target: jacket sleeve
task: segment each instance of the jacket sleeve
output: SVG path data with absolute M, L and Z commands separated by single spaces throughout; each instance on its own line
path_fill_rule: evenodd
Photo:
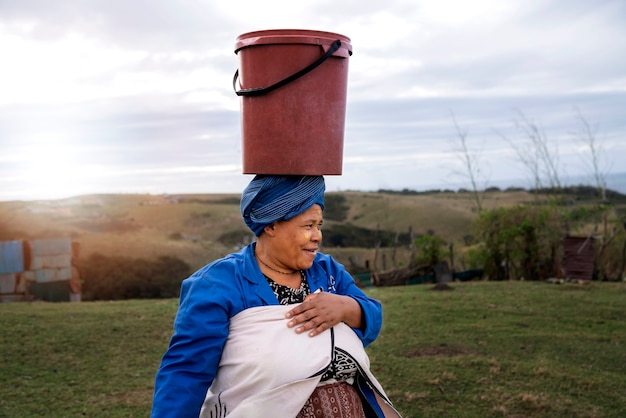
M 186 279 L 182 284 L 179 309 L 174 324 L 174 332 L 155 378 L 155 387 L 152 410 L 152 417 L 198 417 L 207 391 L 216 375 L 222 350 L 228 335 L 229 317 L 229 309 L 227 305 L 229 298 L 228 289 L 223 280 L 212 280 L 210 276 L 217 273 L 210 270 L 203 274 Z
M 346 270 L 343 265 L 337 262 L 333 258 L 328 258 L 329 265 L 328 267 L 330 287 L 335 286 L 335 293 L 349 296 L 355 299 L 361 306 L 365 325 L 363 329 L 352 328 L 362 341 L 365 348 L 376 339 L 382 327 L 382 307 L 379 301 L 369 297 L 357 286 L 354 280 Z

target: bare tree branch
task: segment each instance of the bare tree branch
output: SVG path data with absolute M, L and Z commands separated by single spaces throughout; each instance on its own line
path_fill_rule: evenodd
M 481 173 L 480 155 L 470 151 L 467 142 L 468 131 L 461 129 L 454 114 L 450 112 L 453 123 L 459 140 L 460 148 L 457 152 L 457 156 L 463 165 L 465 172 L 461 173 L 457 171 L 457 174 L 463 175 L 470 180 L 474 202 L 479 214 L 482 212 L 482 196 L 479 189 L 478 183 Z
M 530 119 L 521 111 L 517 109 L 518 117 L 514 119 L 514 124 L 516 128 L 522 135 L 525 140 L 521 143 L 516 142 L 502 134 L 500 135 L 515 151 L 521 164 L 525 167 L 532 177 L 535 189 L 538 190 L 547 187 L 558 190 L 562 188 L 562 184 L 560 180 L 559 165 L 559 154 L 557 145 L 551 146 L 550 142 L 544 131 L 537 123 Z
M 589 152 L 588 157 L 581 155 L 581 159 L 591 173 L 597 190 L 603 201 L 606 201 L 606 176 L 609 169 L 602 170 L 604 150 L 597 137 L 598 125 L 592 127 L 578 108 L 575 108 L 577 118 L 579 122 L 579 129 L 574 135 L 585 145 Z

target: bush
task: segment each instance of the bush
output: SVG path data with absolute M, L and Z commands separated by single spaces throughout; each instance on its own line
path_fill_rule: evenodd
M 467 265 L 469 269 L 482 269 L 486 265 L 487 261 L 489 255 L 486 246 L 483 244 L 479 244 L 468 248 L 465 257 Z
M 442 238 L 432 235 L 424 235 L 415 239 L 415 246 L 418 250 L 416 257 L 417 264 L 425 264 L 433 266 L 438 262 L 445 259 L 447 255 L 446 250 L 445 243 Z
M 155 260 L 150 260 L 118 256 L 110 257 L 95 254 L 84 260 L 81 266 L 81 276 L 84 282 L 83 287 L 83 300 L 111 300 L 145 298 L 167 298 L 178 297 L 182 280 L 190 275 L 191 270 L 189 265 L 177 257 L 162 256 Z
M 549 207 L 525 206 L 519 206 L 510 208 L 498 208 L 482 212 L 480 217 L 473 224 L 476 238 L 484 247 L 484 266 L 485 274 L 491 279 L 499 280 L 512 279 L 536 280 L 554 275 L 555 262 L 558 258 L 562 238 L 565 233 L 561 214 Z
M 237 248 L 241 248 L 254 240 L 254 234 L 250 230 L 246 229 L 237 229 L 227 232 L 226 232 L 219 236 L 217 241 L 227 247 Z
M 358 247 L 367 248 L 382 247 L 382 248 L 395 246 L 394 242 L 397 234 L 392 231 L 388 231 L 372 230 L 360 227 L 350 224 L 339 224 L 323 228 L 323 241 L 325 245 L 340 247 Z M 397 245 L 409 245 L 409 233 L 398 234 L 398 240 Z
M 342 194 L 331 193 L 324 196 L 324 218 L 328 220 L 336 221 L 341 222 L 346 220 L 347 218 L 349 208 L 346 197 Z

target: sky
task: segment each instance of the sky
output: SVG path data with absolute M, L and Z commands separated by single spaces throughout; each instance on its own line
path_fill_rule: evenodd
M 239 64 L 234 48 L 236 38 L 246 32 L 270 29 L 308 29 L 335 32 L 351 38 L 342 176 L 326 176 L 327 191 L 397 189 L 425 190 L 470 187 L 465 155 L 471 157 L 479 186 L 532 186 L 533 171 L 523 164 L 529 142 L 527 127 L 536 126 L 564 183 L 592 182 L 592 137 L 599 171 L 607 177 L 626 171 L 626 3 L 622 0 L 386 0 L 309 1 L 129 0 L 0 0 L 0 201 L 56 199 L 95 193 L 239 193 L 253 176 L 242 174 L 240 98 L 233 93 L 232 77 Z M 461 152 L 464 137 L 467 153 Z

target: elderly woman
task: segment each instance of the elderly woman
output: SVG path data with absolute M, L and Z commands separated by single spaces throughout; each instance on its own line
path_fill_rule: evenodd
M 322 238 L 325 180 L 319 176 L 263 176 L 257 175 L 242 193 L 241 210 L 244 221 L 257 237 L 256 241 L 240 251 L 208 264 L 183 282 L 173 335 L 156 377 L 152 417 L 300 417 L 399 417 L 381 387 L 369 370 L 369 362 L 364 348 L 376 338 L 381 328 L 382 316 L 380 303 L 366 296 L 356 285 L 342 265 L 318 251 Z

